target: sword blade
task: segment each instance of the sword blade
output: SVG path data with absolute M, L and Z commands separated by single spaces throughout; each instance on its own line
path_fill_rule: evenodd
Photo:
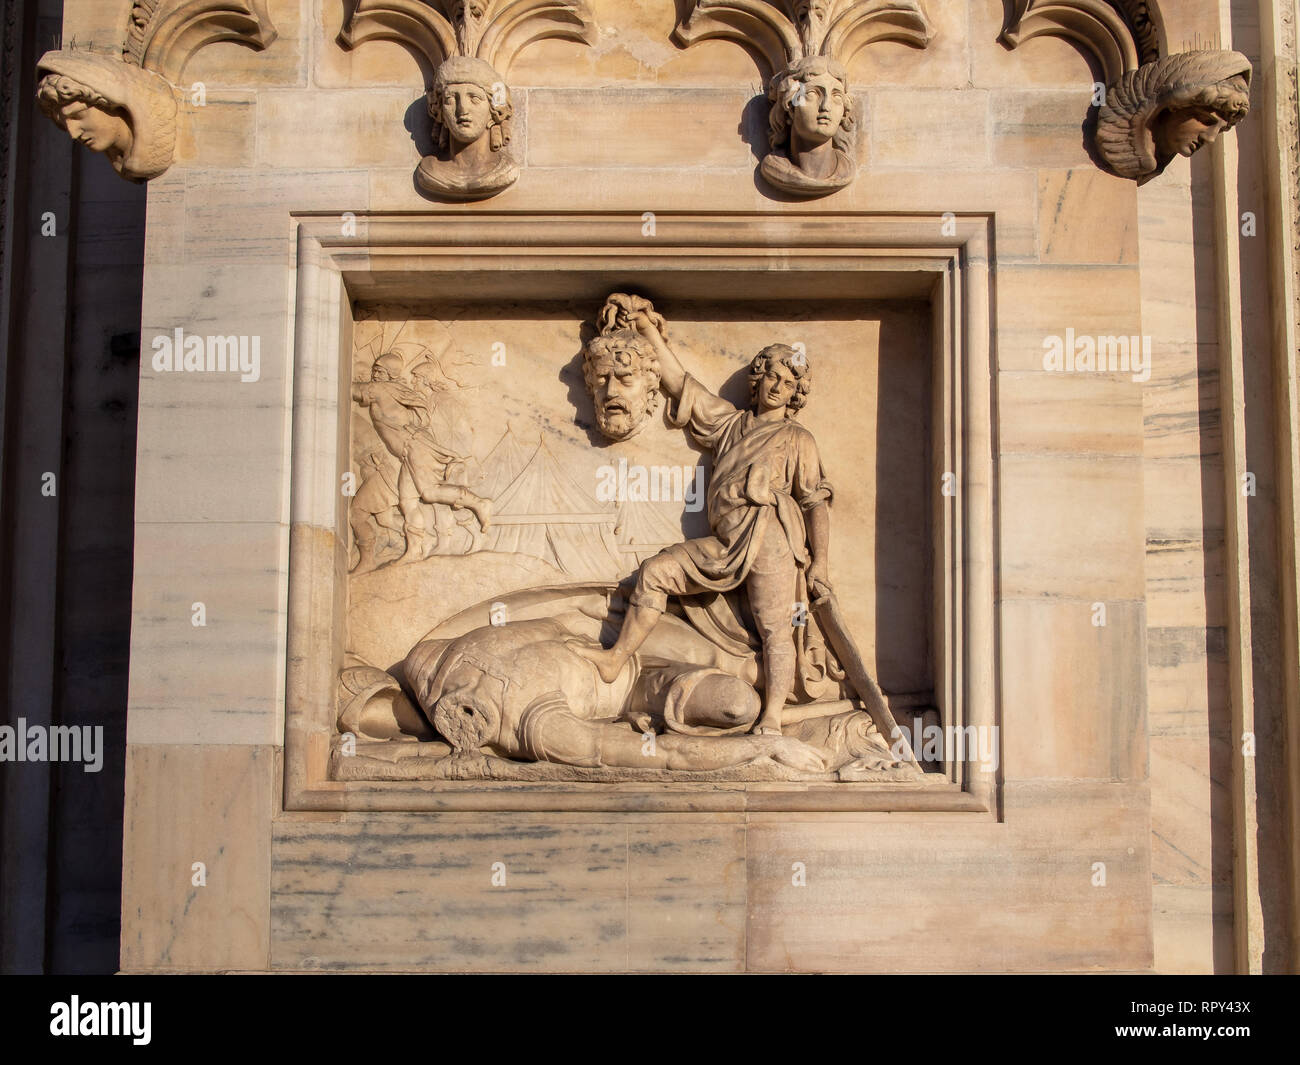
M 905 761 L 920 769 L 905 732 L 899 727 L 889 708 L 883 692 L 868 670 L 855 642 L 849 632 L 834 593 L 828 593 L 812 603 L 813 612 L 820 622 L 829 642 L 854 689 L 862 700 L 871 719 L 893 750 L 897 750 Z

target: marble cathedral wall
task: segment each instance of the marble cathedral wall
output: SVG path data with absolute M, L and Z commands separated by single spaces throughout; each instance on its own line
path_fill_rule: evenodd
M 1249 272 L 1282 277 L 1245 232 L 1243 217 L 1288 218 L 1256 156 L 1276 62 L 1294 62 L 1294 40 L 1236 29 L 1220 3 L 871 0 L 515 3 L 305 0 L 68 2 L 63 50 L 42 60 L 45 112 L 129 180 L 148 181 L 123 900 L 123 970 L 1205 970 L 1260 965 L 1262 929 L 1290 927 L 1274 830 L 1286 799 L 1265 820 L 1255 867 L 1231 846 L 1252 831 L 1253 764 L 1238 754 L 1254 702 L 1238 616 L 1252 586 L 1238 565 L 1252 522 L 1239 495 L 1242 349 L 1251 336 Z M 1282 673 L 1272 705 L 1270 770 L 1286 778 L 1295 686 Z M 1272 520 L 1290 514 L 1286 463 L 1266 467 Z M 1290 661 L 1294 596 L 1276 609 L 1277 661 Z

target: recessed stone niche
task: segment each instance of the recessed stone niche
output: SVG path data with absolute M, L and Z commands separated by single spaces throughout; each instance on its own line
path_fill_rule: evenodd
M 453 779 L 423 771 L 446 745 L 405 739 L 344 749 L 338 720 L 340 671 L 365 665 L 401 677 L 401 661 L 428 633 L 490 624 L 492 609 L 528 611 L 529 588 L 611 589 L 663 546 L 709 532 L 701 490 L 709 475 L 708 459 L 663 418 L 663 404 L 634 437 L 613 442 L 598 432 L 580 354 L 603 300 L 616 290 L 652 299 L 688 372 L 739 406 L 748 402 L 748 362 L 766 344 L 786 343 L 806 351 L 813 375 L 812 397 L 798 418 L 815 436 L 836 495 L 831 511 L 831 574 L 845 618 L 901 725 L 932 709 L 951 726 L 996 725 L 991 638 L 992 558 L 987 218 L 735 217 L 660 216 L 649 238 L 639 217 L 502 215 L 359 218 L 355 235 L 341 235 L 335 219 L 300 218 L 295 373 L 286 804 L 291 809 L 961 810 L 992 816 L 995 775 L 972 763 L 946 763 L 916 781 L 897 774 L 864 780 L 604 780 L 580 773 L 538 773 L 524 779 Z M 420 393 L 439 442 L 454 454 L 455 482 L 491 508 L 487 530 L 468 506 L 424 505 L 415 557 L 392 504 L 400 468 L 352 391 L 383 355 L 387 368 Z

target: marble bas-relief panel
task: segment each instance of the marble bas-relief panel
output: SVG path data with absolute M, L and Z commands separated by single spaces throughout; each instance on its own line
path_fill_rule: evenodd
M 894 724 L 934 715 L 931 610 L 930 308 L 912 301 L 655 302 L 628 291 L 599 304 L 544 302 L 356 306 L 351 372 L 347 646 L 331 768 L 334 779 L 926 781 Z

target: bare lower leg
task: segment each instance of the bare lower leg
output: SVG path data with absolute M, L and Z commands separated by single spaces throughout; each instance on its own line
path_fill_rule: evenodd
M 793 687 L 795 676 L 795 658 L 793 640 L 783 641 L 788 645 L 779 647 L 773 646 L 777 638 L 770 638 L 764 643 L 764 700 L 763 709 L 752 730 L 756 734 L 780 734 L 782 729 L 782 716 L 786 701 Z
M 661 612 L 651 607 L 633 605 L 628 612 L 615 645 L 607 650 L 584 643 L 570 643 L 571 650 L 594 663 L 602 679 L 609 683 L 615 681 L 630 658 L 650 634 L 659 617 Z

